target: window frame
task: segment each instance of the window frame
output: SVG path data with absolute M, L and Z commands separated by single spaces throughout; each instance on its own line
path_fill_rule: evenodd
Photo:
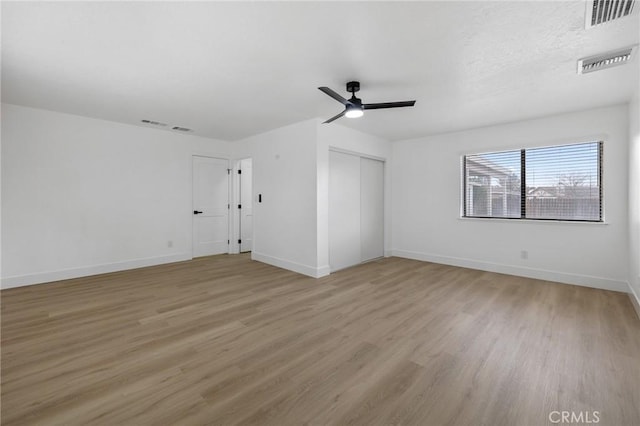
M 603 151 L 604 141 L 600 139 L 588 141 L 549 145 L 531 147 L 516 149 L 508 149 L 497 151 L 491 151 L 476 153 L 468 153 L 462 155 L 461 168 L 462 176 L 460 219 L 485 219 L 515 221 L 558 222 L 580 223 L 601 224 L 605 223 L 604 198 L 603 182 L 604 164 Z M 535 149 L 548 148 L 553 148 L 566 146 L 591 144 L 592 143 L 598 143 L 598 155 L 597 159 L 598 175 L 599 219 L 580 219 L 558 218 L 535 218 L 526 216 L 526 191 L 527 187 L 526 180 L 526 151 Z M 475 215 L 471 216 L 467 216 L 467 199 L 468 195 L 467 180 L 467 157 L 486 154 L 492 154 L 510 152 L 516 152 L 520 150 L 520 178 L 521 182 L 520 191 L 520 217 L 496 216 L 479 216 Z

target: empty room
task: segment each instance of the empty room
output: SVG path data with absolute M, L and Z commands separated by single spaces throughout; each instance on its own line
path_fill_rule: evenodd
M 634 0 L 578 1 L 363 1 L 1 2 L 1 325 L 0 422 L 4 425 L 516 425 L 640 425 L 640 5 Z

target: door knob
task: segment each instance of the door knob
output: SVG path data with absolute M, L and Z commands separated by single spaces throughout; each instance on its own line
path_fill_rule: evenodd
M 204 213 L 201 211 L 194 210 L 193 213 L 195 215 Z

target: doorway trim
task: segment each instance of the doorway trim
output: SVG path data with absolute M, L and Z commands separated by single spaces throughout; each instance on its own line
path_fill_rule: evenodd
M 240 176 L 238 172 L 241 168 L 241 161 L 249 159 L 253 161 L 253 157 L 249 156 L 239 158 L 235 158 L 231 161 L 232 165 L 231 166 L 230 201 L 231 205 L 230 214 L 230 239 L 229 254 L 239 254 L 241 247 L 237 240 L 241 239 L 240 230 L 240 216 L 241 212 L 238 206 L 241 202 L 240 195 Z M 252 189 L 254 181 L 252 172 Z M 255 208 L 253 213 L 255 216 Z

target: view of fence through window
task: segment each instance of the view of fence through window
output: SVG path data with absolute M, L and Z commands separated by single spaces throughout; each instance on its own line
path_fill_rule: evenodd
M 598 142 L 587 143 L 468 155 L 464 157 L 464 217 L 540 219 L 591 221 L 602 221 L 601 167 L 602 143 Z

